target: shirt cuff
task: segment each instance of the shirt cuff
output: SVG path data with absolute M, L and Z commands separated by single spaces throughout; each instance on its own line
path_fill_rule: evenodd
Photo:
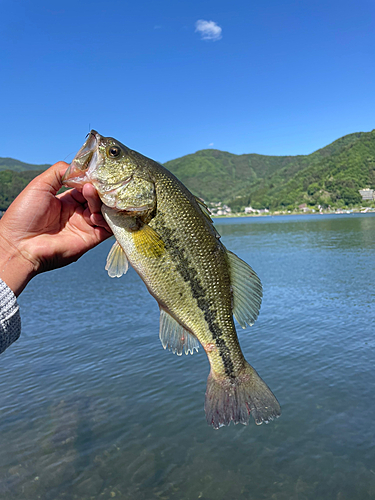
M 10 288 L 0 279 L 0 354 L 19 338 L 21 331 L 21 320 L 19 310 L 19 306 L 16 297 Z

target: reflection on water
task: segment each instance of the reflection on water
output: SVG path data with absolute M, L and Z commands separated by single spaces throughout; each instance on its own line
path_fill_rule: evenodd
M 179 358 L 162 349 L 158 337 L 158 307 L 132 269 L 123 279 L 111 280 L 104 270 L 105 258 L 112 242 L 106 242 L 72 266 L 35 278 L 20 297 L 23 326 L 22 338 L 0 357 L 0 499 L 11 499 L 172 499 L 315 499 L 362 500 L 375 498 L 374 341 L 375 217 L 370 215 L 278 217 L 216 220 L 224 244 L 252 265 L 261 277 L 265 291 L 260 317 L 253 327 L 238 331 L 244 354 L 276 393 L 284 411 L 280 419 L 267 425 L 232 426 L 216 431 L 206 425 L 203 406 L 208 364 L 204 352 Z

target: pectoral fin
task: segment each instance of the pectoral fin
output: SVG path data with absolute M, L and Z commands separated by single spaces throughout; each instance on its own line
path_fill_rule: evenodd
M 160 328 L 159 337 L 165 350 L 167 348 L 181 357 L 183 350 L 187 356 L 189 353 L 194 354 L 194 348 L 197 352 L 199 347 L 199 342 L 196 337 L 181 326 L 168 312 L 161 308 L 160 311 Z
M 233 294 L 233 313 L 236 319 L 242 328 L 246 328 L 247 323 L 250 327 L 256 320 L 259 313 L 262 297 L 262 286 L 259 278 L 255 272 L 247 263 L 243 261 L 232 252 L 226 250 L 230 271 Z
M 128 269 L 128 261 L 124 251 L 118 242 L 116 241 L 113 245 L 108 255 L 105 268 L 108 272 L 108 274 L 111 278 L 116 277 L 120 277 L 126 273 Z
M 147 257 L 160 257 L 164 253 L 165 247 L 164 242 L 154 229 L 145 224 L 140 227 L 140 229 L 132 233 L 134 243 L 138 252 L 143 255 Z

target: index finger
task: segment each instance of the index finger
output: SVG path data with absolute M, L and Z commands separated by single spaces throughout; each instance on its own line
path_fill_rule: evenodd
M 86 200 L 87 200 L 89 209 L 91 213 L 101 213 L 101 209 L 102 203 L 97 192 L 97 191 L 92 184 L 86 183 L 88 184 L 84 184 L 82 190 L 82 194 Z

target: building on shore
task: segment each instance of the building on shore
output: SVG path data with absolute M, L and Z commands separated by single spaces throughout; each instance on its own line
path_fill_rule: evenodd
M 253 213 L 262 214 L 269 213 L 269 210 L 267 208 L 263 209 L 254 209 L 250 206 L 251 207 L 245 207 L 244 212 L 245 210 L 245 214 L 249 214 Z
M 245 207 L 244 212 L 245 210 L 245 214 L 256 213 L 257 213 L 257 210 L 253 209 L 250 205 L 250 207 Z

